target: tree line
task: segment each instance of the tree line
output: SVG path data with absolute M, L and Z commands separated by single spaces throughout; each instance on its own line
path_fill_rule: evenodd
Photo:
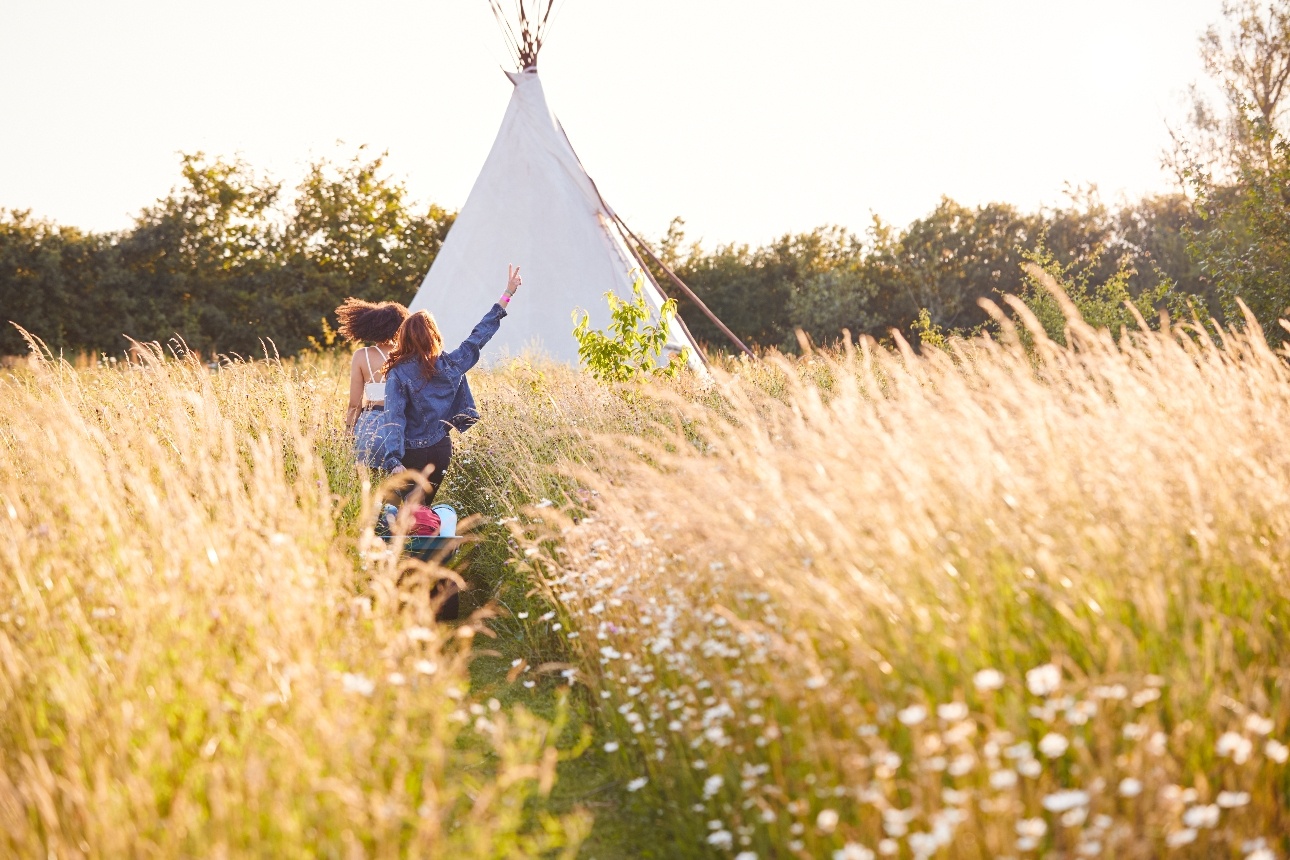
M 170 194 L 139 214 L 132 228 L 118 233 L 89 233 L 37 219 L 25 211 L 0 211 L 0 317 L 16 322 L 56 351 L 119 354 L 129 345 L 124 335 L 142 341 L 182 341 L 191 351 L 259 356 L 265 348 L 292 355 L 327 335 L 323 322 L 346 296 L 357 295 L 373 300 L 410 300 L 447 234 L 454 216 L 438 206 L 412 207 L 404 187 L 383 170 L 383 156 L 370 157 L 362 148 L 350 161 L 337 163 L 324 159 L 313 162 L 292 195 L 244 162 L 190 154 L 182 157 L 180 182 Z M 0 329 L 0 354 L 22 353 L 27 348 L 16 328 Z
M 1058 338 L 1062 323 L 1036 271 L 1054 279 L 1092 319 L 1106 325 L 1135 324 L 1125 301 L 1150 320 L 1163 310 L 1225 325 L 1243 323 L 1248 310 L 1274 341 L 1285 333 L 1277 323 L 1290 309 L 1290 144 L 1286 136 L 1284 89 L 1290 77 L 1290 0 L 1233 0 L 1201 41 L 1201 54 L 1219 96 L 1197 96 L 1166 160 L 1177 178 L 1177 191 L 1115 206 L 1106 205 L 1091 188 L 1076 190 L 1064 207 L 1029 213 L 1000 202 L 972 208 L 944 198 L 931 213 L 900 229 L 877 218 L 861 235 L 835 226 L 785 236 L 761 247 L 733 243 L 709 249 L 689 240 L 679 218 L 656 244 L 659 255 L 740 338 L 753 347 L 797 349 L 799 330 L 816 343 L 833 343 L 846 331 L 886 339 L 894 331 L 911 340 L 988 329 L 992 322 L 979 300 L 1021 295 Z M 383 157 L 361 151 L 345 162 L 316 161 L 291 192 L 241 161 L 184 155 L 179 185 L 121 233 L 91 234 L 33 218 L 29 212 L 0 211 L 0 317 L 15 321 L 57 350 L 120 353 L 124 336 L 165 342 L 175 336 L 202 353 L 260 354 L 266 338 L 284 355 L 327 341 L 333 308 L 347 295 L 410 302 L 455 217 L 440 206 L 417 206 L 383 167 Z M 724 349 L 723 336 L 683 297 L 678 297 L 682 316 L 700 341 Z M 0 354 L 26 350 L 16 329 L 0 329 Z
M 990 325 L 979 299 L 1001 300 L 1002 295 L 1025 295 L 1034 290 L 1033 279 L 1021 267 L 1028 260 L 1053 271 L 1068 288 L 1077 283 L 1103 284 L 1121 275 L 1131 296 L 1150 295 L 1165 283 L 1171 295 L 1196 296 L 1199 304 L 1221 314 L 1221 301 L 1188 251 L 1187 231 L 1194 220 L 1188 201 L 1180 194 L 1152 197 L 1118 208 L 1107 207 L 1091 190 L 1075 195 L 1067 208 L 1029 214 L 1002 202 L 972 208 L 944 198 L 931 213 L 900 230 L 878 219 L 862 237 L 833 226 L 782 238 L 762 247 L 731 244 L 708 251 L 686 241 L 682 221 L 675 221 L 662 243 L 661 257 L 734 332 L 751 345 L 797 350 L 799 330 L 819 345 L 838 341 L 843 331 L 888 340 L 893 330 L 913 341 L 929 327 L 951 332 L 972 333 Z M 698 339 L 716 344 L 723 337 L 702 314 L 681 297 L 681 314 Z

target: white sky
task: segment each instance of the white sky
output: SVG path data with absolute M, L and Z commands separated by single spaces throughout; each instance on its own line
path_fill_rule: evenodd
M 757 242 L 830 222 L 863 231 L 873 212 L 900 225 L 931 210 L 943 193 L 971 205 L 1001 199 L 1028 208 L 1060 202 L 1066 183 L 1096 183 L 1108 200 L 1170 187 L 1158 163 L 1168 140 L 1165 121 L 1181 118 L 1185 86 L 1201 77 L 1197 36 L 1220 15 L 1218 0 L 564 0 L 540 65 L 548 98 L 604 195 L 636 229 L 655 236 L 680 214 L 694 238 Z M 0 0 L 0 207 L 27 208 L 60 222 L 98 230 L 127 227 L 136 212 L 176 184 L 180 150 L 236 155 L 294 185 L 312 155 L 347 153 L 362 143 L 391 152 L 389 163 L 419 200 L 462 205 L 500 122 L 511 87 L 497 68 L 506 55 L 485 0 L 209 0 Z

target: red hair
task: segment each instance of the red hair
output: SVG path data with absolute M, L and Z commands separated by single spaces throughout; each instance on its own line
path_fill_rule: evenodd
M 409 359 L 414 359 L 419 363 L 423 377 L 429 380 L 434 374 L 438 359 L 443 351 L 443 343 L 441 334 L 433 317 L 425 311 L 421 310 L 411 314 L 404 320 L 398 331 L 396 347 L 389 356 L 382 370 L 386 374 L 400 363 Z

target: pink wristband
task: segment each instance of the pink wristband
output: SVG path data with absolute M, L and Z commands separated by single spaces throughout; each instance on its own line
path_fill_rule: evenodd
M 508 294 L 504 292 L 498 302 L 504 306 L 508 305 L 512 297 Z

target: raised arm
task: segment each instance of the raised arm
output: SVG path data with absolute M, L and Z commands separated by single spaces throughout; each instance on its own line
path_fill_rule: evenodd
M 506 307 L 522 283 L 519 266 L 508 266 L 508 279 L 505 291 L 497 303 L 492 306 L 462 344 L 442 357 L 458 372 L 464 373 L 473 367 L 479 360 L 482 349 L 495 334 L 500 326 L 500 322 L 507 314 Z

